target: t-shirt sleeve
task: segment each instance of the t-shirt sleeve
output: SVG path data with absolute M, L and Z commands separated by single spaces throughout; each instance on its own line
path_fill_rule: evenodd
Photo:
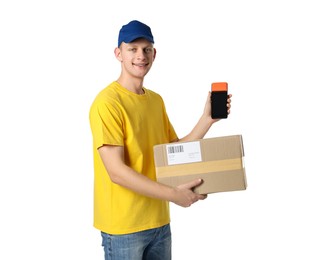
M 90 120 L 90 124 L 93 137 L 93 141 L 94 145 L 97 149 L 104 145 L 116 145 L 123 146 L 124 142 L 123 123 L 122 118 L 118 110 L 108 103 L 100 100 L 94 102 L 91 107 L 89 116 Z

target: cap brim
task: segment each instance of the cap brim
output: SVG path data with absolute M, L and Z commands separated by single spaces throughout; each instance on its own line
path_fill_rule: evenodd
M 153 38 L 148 36 L 149 35 L 137 34 L 136 35 L 132 35 L 123 40 L 123 42 L 128 43 L 135 41 L 136 39 L 143 38 L 147 40 L 152 43 L 154 43 L 154 42 Z

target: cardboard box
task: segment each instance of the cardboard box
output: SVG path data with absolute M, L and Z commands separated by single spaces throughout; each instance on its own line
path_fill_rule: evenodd
M 154 155 L 157 181 L 164 184 L 175 187 L 179 185 L 198 178 L 203 179 L 203 184 L 197 187 L 194 191 L 201 194 L 205 194 L 230 191 L 245 190 L 247 186 L 244 163 L 244 153 L 242 137 L 241 135 L 228 136 L 209 138 L 188 142 L 181 142 L 166 144 L 162 144 L 154 146 Z

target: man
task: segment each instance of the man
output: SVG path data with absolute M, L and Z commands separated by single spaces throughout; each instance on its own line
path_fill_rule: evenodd
M 171 240 L 169 206 L 169 201 L 184 207 L 188 207 L 199 200 L 203 200 L 207 196 L 194 193 L 193 188 L 201 184 L 202 180 L 198 179 L 174 188 L 156 182 L 153 149 L 153 145 L 171 142 L 188 141 L 203 138 L 213 123 L 217 121 L 211 118 L 211 105 L 209 92 L 203 114 L 194 128 L 188 135 L 179 140 L 167 115 L 163 100 L 159 95 L 143 86 L 144 78 L 149 71 L 154 61 L 156 54 L 156 50 L 153 45 L 154 40 L 150 27 L 138 21 L 132 21 L 121 28 L 118 39 L 118 46 L 115 50 L 115 55 L 121 66 L 121 73 L 118 79 L 114 81 L 97 95 L 90 109 L 90 123 L 93 135 L 94 163 L 94 227 L 101 231 L 105 255 L 105 259 L 134 260 L 148 259 L 155 260 L 161 259 L 166 260 L 171 259 Z M 228 100 L 228 108 L 230 109 L 231 94 Z

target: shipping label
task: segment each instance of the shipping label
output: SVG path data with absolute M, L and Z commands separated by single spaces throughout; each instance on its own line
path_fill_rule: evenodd
M 166 145 L 166 149 L 168 165 L 174 165 L 187 163 L 200 162 L 202 161 L 201 149 L 199 140 L 196 142 L 180 143 L 170 144 Z

